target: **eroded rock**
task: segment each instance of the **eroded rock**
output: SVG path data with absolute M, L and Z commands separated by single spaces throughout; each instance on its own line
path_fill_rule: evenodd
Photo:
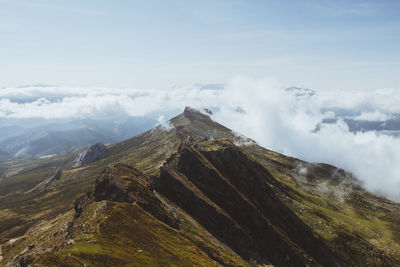
M 98 143 L 89 147 L 76 158 L 76 162 L 75 167 L 80 167 L 86 165 L 99 159 L 107 152 L 107 148 L 104 144 L 100 143 Z
M 49 185 L 58 180 L 60 180 L 62 173 L 62 169 L 57 169 L 57 171 L 48 179 L 47 180 L 45 183 L 46 186 Z

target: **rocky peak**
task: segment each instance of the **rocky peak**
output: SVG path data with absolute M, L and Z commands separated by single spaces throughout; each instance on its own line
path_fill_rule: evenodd
M 83 153 L 79 154 L 75 161 L 76 162 L 75 167 L 80 167 L 86 165 L 99 159 L 107 152 L 107 148 L 104 144 L 100 143 L 98 143 L 88 147 Z
M 136 169 L 126 164 L 118 163 L 113 163 L 103 171 L 101 175 L 97 179 L 94 194 L 95 200 L 98 201 L 107 200 L 119 202 L 126 202 L 130 203 L 135 202 L 140 198 L 143 198 L 143 192 L 149 193 L 149 178 L 145 176 Z
M 183 113 L 186 118 L 192 121 L 194 120 L 205 119 L 211 120 L 209 116 L 198 111 L 197 110 L 190 107 L 185 107 L 184 111 Z
M 231 130 L 216 122 L 211 119 L 210 116 L 192 108 L 186 107 L 183 113 L 172 119 L 171 120 L 177 130 L 178 134 L 181 138 L 190 135 L 196 138 L 201 139 L 211 139 L 228 138 L 234 140 L 237 138 Z

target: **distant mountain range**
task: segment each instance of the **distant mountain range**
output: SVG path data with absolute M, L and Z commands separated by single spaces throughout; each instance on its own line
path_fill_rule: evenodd
M 355 133 L 360 132 L 364 132 L 375 131 L 380 133 L 385 134 L 396 136 L 400 136 L 400 114 L 395 114 L 394 118 L 383 121 L 369 120 L 364 120 L 348 118 L 339 116 L 335 118 L 323 119 L 321 123 L 317 124 L 315 131 L 319 131 L 323 125 L 329 124 L 333 124 L 338 122 L 338 120 L 343 120 L 349 128 L 349 131 Z
M 0 150 L 0 160 L 3 160 L 8 158 L 11 156 L 9 154 L 5 152 Z
M 9 138 L 0 143 L 0 150 L 5 151 L 8 155 L 12 155 L 14 157 L 41 156 L 57 154 L 68 151 L 72 149 L 87 146 L 98 142 L 111 143 L 119 141 L 98 131 L 93 130 L 89 128 L 80 128 L 82 129 L 59 131 L 37 132 Z
M 113 143 L 124 140 L 130 137 L 150 129 L 158 122 L 149 118 L 128 118 L 120 122 L 111 120 L 99 120 L 87 119 L 48 123 L 35 127 L 30 127 L 24 128 L 17 125 L 11 125 L 0 128 L 0 159 L 36 157 L 58 154 L 77 148 L 94 144 L 99 142 L 106 143 Z
M 363 113 L 367 112 L 371 112 L 368 107 L 360 107 L 356 109 L 350 109 L 335 107 L 331 107 L 327 108 L 322 108 L 321 113 L 330 112 L 333 114 L 334 118 L 326 118 L 316 125 L 314 132 L 319 132 L 324 125 L 334 124 L 341 120 L 349 127 L 349 131 L 355 133 L 360 132 L 364 132 L 375 131 L 381 134 L 385 134 L 395 136 L 400 136 L 400 114 L 393 113 L 385 114 L 387 118 L 383 119 L 369 118 L 368 119 L 360 117 Z M 306 88 L 292 87 L 284 89 L 288 92 L 294 93 L 298 98 L 307 97 L 312 97 L 318 95 L 318 92 L 311 89 Z

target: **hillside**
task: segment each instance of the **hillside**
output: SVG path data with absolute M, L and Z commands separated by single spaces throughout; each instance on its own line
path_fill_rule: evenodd
M 123 266 L 247 266 L 259 264 L 282 266 L 390 266 L 400 265 L 400 205 L 365 191 L 354 176 L 331 165 L 309 163 L 271 151 L 213 121 L 206 115 L 187 107 L 184 112 L 167 123 L 123 142 L 110 145 L 101 159 L 81 167 L 74 167 L 74 161 L 81 151 L 79 150 L 51 158 L 10 164 L 7 177 L 0 182 L 0 220 L 1 264 L 36 264 L 40 266 Z M 44 183 L 61 168 L 59 179 L 48 185 Z

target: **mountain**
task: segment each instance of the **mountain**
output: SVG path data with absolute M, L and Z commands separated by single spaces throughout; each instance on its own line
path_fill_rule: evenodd
M 400 117 L 397 113 L 393 119 L 388 119 L 384 121 L 379 121 L 373 120 L 371 121 L 367 120 L 363 120 L 348 118 L 340 118 L 323 119 L 322 122 L 318 123 L 314 131 L 318 132 L 324 124 L 333 124 L 337 123 L 337 121 L 341 119 L 348 127 L 350 132 L 356 133 L 359 132 L 364 132 L 375 131 L 379 133 L 390 135 L 397 137 L 400 135 Z
M 5 159 L 9 157 L 9 154 L 6 152 L 0 150 L 0 160 L 1 160 Z
M 34 127 L 22 128 L 14 125 L 0 128 L 0 138 L 0 151 L 4 151 L 4 156 L 0 156 L 0 160 L 5 159 L 27 157 L 38 157 L 59 154 L 78 148 L 94 144 L 99 142 L 104 143 L 113 143 L 124 140 L 136 134 L 146 131 L 156 124 L 156 121 L 148 118 L 127 118 L 122 121 L 116 122 L 107 119 L 99 120 L 84 119 L 78 120 L 53 122 Z
M 8 126 L 0 127 L 0 141 L 1 141 L 9 137 L 15 136 L 23 134 L 25 129 L 23 127 L 14 125 L 12 125 Z
M 84 166 L 76 167 L 75 161 L 86 149 L 80 149 L 50 158 L 15 163 L 7 167 L 7 177 L 0 182 L 0 264 L 51 266 L 256 266 L 395 266 L 400 264 L 400 205 L 365 191 L 359 181 L 349 173 L 330 165 L 306 162 L 271 151 L 211 120 L 209 116 L 187 107 L 184 112 L 166 123 L 125 141 L 107 146 L 102 155 Z
M 339 106 L 330 106 L 328 105 L 321 107 L 319 111 L 321 115 L 328 114 L 328 118 L 323 118 L 320 122 L 316 124 L 313 132 L 318 132 L 325 126 L 331 124 L 335 124 L 341 121 L 346 124 L 350 132 L 354 133 L 363 132 L 361 133 L 373 131 L 379 134 L 389 135 L 395 137 L 400 137 L 400 114 L 379 109 L 370 103 L 351 107 L 340 107 L 340 102 L 335 104 Z M 319 102 L 323 101 L 325 93 L 306 88 L 293 87 L 284 88 L 284 91 L 296 97 L 296 100 L 308 102 L 311 106 L 312 100 Z
M 115 140 L 101 133 L 88 128 L 83 128 L 74 130 L 66 131 L 34 132 L 35 133 L 12 137 L 6 139 L 0 143 L 0 149 L 15 157 L 38 156 L 57 154 L 76 148 L 96 143 L 100 141 L 108 143 L 116 142 Z

